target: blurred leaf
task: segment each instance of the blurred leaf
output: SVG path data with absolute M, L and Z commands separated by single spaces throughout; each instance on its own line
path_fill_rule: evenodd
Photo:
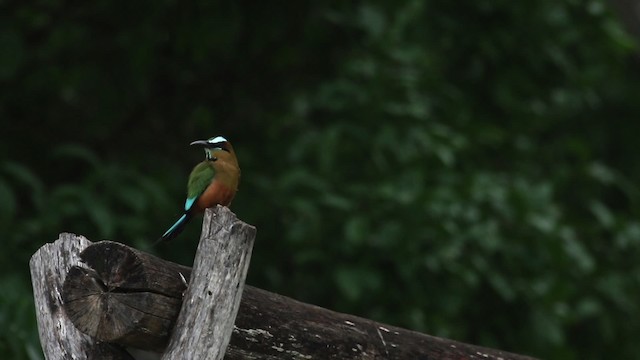
M 98 228 L 101 236 L 106 238 L 110 238 L 114 235 L 115 227 L 114 220 L 112 216 L 112 212 L 101 202 L 89 197 L 83 198 L 83 207 L 95 226 Z M 89 194 L 85 194 L 87 197 Z
M 16 210 L 16 200 L 13 194 L 12 190 L 2 178 L 0 178 L 0 226 L 7 228 L 11 220 L 15 216 Z
M 591 163 L 588 169 L 590 175 L 595 179 L 599 181 L 604 184 L 609 184 L 614 183 L 617 178 L 615 174 L 610 168 L 605 165 L 601 163 Z
M 44 183 L 30 169 L 23 165 L 15 162 L 7 162 L 2 165 L 5 172 L 16 180 L 22 185 L 26 185 L 29 189 L 30 193 L 30 197 L 37 209 L 41 209 L 44 205 Z
M 65 145 L 59 145 L 53 149 L 52 154 L 54 157 L 61 158 L 65 159 L 67 161 L 75 159 L 82 161 L 89 165 L 93 168 L 100 168 L 100 161 L 92 151 L 85 147 L 81 145 L 73 144 L 67 144 Z
M 597 201 L 593 201 L 588 205 L 591 211 L 601 225 L 605 228 L 610 228 L 614 226 L 615 219 L 614 216 L 607 207 L 603 204 Z

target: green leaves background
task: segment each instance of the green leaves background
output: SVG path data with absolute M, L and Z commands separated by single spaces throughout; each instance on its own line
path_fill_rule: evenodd
M 0 224 L 4 236 L 0 262 L 0 352 L 13 359 L 40 359 L 28 272 L 28 259 L 35 250 L 64 231 L 82 234 L 93 240 L 112 239 L 157 252 L 163 257 L 190 264 L 199 232 L 198 220 L 175 242 L 155 250 L 149 246 L 180 214 L 188 172 L 203 155 L 186 145 L 193 140 L 223 134 L 234 143 L 243 171 L 242 184 L 232 208 L 243 220 L 259 227 L 249 278 L 250 284 L 326 307 L 437 335 L 550 359 L 634 358 L 639 331 L 640 268 L 637 264 L 640 240 L 637 138 L 640 88 L 636 47 L 602 1 L 545 0 L 517 2 L 482 0 L 464 4 L 434 0 L 417 1 L 228 3 L 198 1 L 187 4 L 172 1 L 117 4 L 103 1 L 79 4 L 57 1 L 0 3 L 0 123 Z

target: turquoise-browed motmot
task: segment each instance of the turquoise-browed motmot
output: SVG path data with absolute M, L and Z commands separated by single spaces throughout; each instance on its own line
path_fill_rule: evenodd
M 189 177 L 187 189 L 187 197 L 184 209 L 184 214 L 164 233 L 160 239 L 162 241 L 170 240 L 176 237 L 195 214 L 203 212 L 207 208 L 213 207 L 217 205 L 229 206 L 234 198 L 239 184 L 240 170 L 234 150 L 231 144 L 222 135 L 205 140 L 194 141 L 189 145 L 196 145 L 203 146 L 206 158 L 194 167 Z

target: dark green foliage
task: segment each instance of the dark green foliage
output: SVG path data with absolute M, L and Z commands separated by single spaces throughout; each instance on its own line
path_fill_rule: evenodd
M 55 1 L 0 3 L 0 117 L 2 124 L 0 171 L 0 223 L 4 236 L 0 267 L 4 274 L 0 299 L 0 353 L 16 359 L 36 359 L 39 352 L 27 267 L 29 255 L 60 232 L 71 231 L 96 240 L 107 238 L 147 249 L 182 212 L 189 170 L 202 158 L 202 151 L 187 147 L 194 140 L 222 134 L 232 141 L 240 159 L 243 180 L 232 209 L 244 220 L 259 227 L 249 283 L 319 305 L 458 340 L 551 359 L 634 358 L 640 321 L 636 320 L 640 302 L 640 195 L 640 160 L 635 139 L 640 132 L 640 78 L 634 43 L 625 35 L 602 1 L 546 0 L 520 2 L 485 0 L 466 3 L 433 0 L 409 1 L 259 3 L 183 2 L 134 2 L 124 5 L 104 1 L 70 4 Z M 196 246 L 199 218 L 178 239 L 157 249 L 164 257 L 189 264 Z

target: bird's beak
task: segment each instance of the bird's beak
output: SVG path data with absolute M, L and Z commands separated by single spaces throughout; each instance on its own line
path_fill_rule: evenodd
M 196 145 L 200 145 L 205 146 L 209 144 L 207 141 L 208 140 L 196 140 L 198 141 L 194 141 L 190 143 L 191 146 Z

